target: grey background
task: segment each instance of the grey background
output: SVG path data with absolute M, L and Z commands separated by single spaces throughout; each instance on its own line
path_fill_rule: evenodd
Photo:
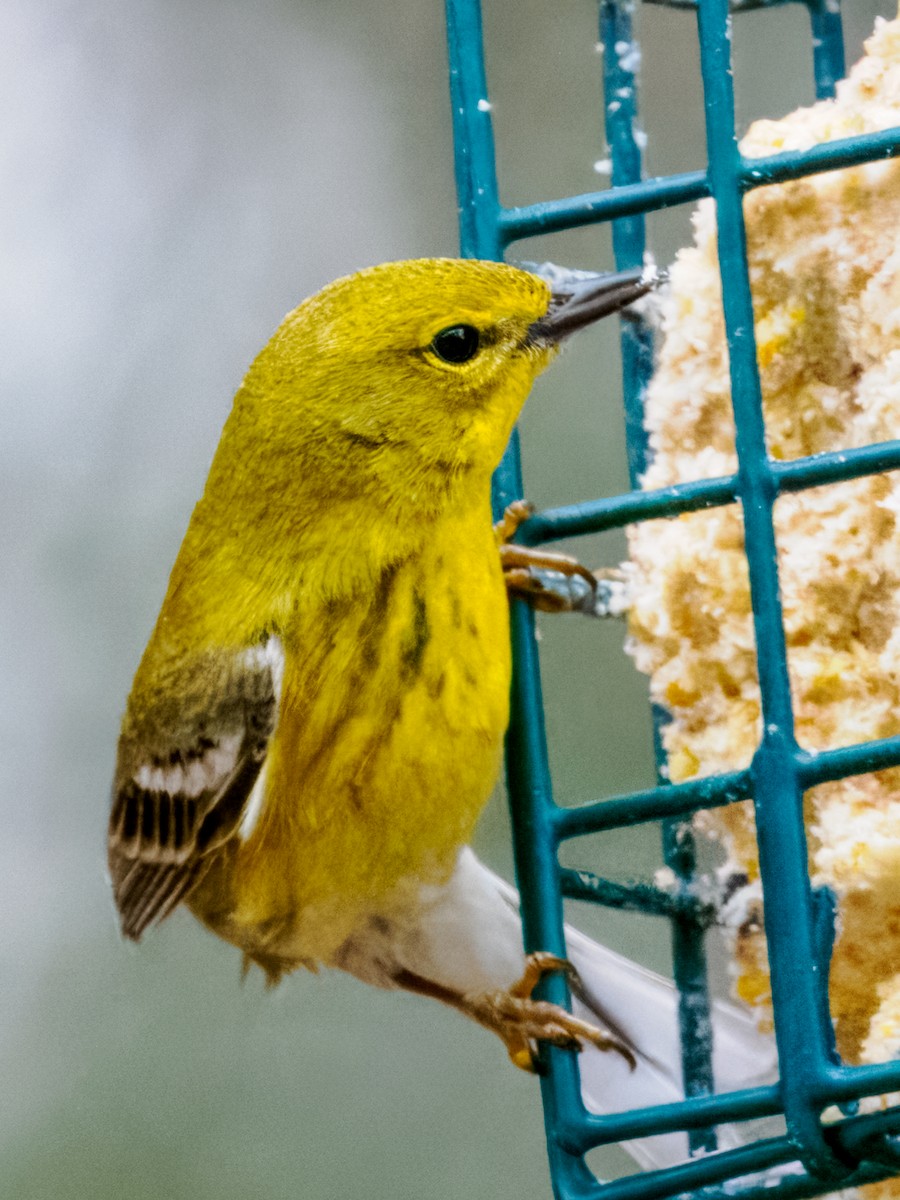
M 16 1200 L 286 1200 L 348 1197 L 521 1200 L 549 1195 L 537 1083 L 510 1068 L 494 1039 L 435 1004 L 370 991 L 348 978 L 298 976 L 266 995 L 257 976 L 239 984 L 238 956 L 180 913 L 138 949 L 120 943 L 105 877 L 103 841 L 113 749 L 124 697 L 233 393 L 247 364 L 288 308 L 335 276 L 384 259 L 455 253 L 456 236 L 442 8 L 437 2 L 337 0 L 6 0 L 0 15 L 0 209 L 4 268 L 0 282 L 0 563 L 0 744 L 4 748 L 0 856 L 0 1195 Z M 486 21 L 503 201 L 518 203 L 601 187 L 591 165 L 603 156 L 594 3 L 486 2 Z M 649 781 L 651 771 L 644 684 L 621 653 L 622 629 L 569 620 L 543 622 L 548 719 L 559 797 L 572 803 Z M 625 486 L 613 330 L 588 334 L 538 387 L 523 421 L 528 493 L 539 505 L 575 501 Z M 699 83 L 690 14 L 644 12 L 643 112 L 653 173 L 703 165 Z M 739 18 L 735 40 L 741 123 L 812 100 L 804 12 L 797 6 Z M 628 879 L 658 865 L 655 830 L 582 847 L 580 860 Z M 666 932 L 651 922 L 575 913 L 617 946 L 666 970 Z M 584 266 L 609 266 L 609 233 L 596 229 L 520 245 L 514 252 Z M 510 870 L 504 809 L 498 797 L 481 826 L 478 849 L 501 870 Z M 892 15 L 893 0 L 854 0 L 846 5 L 849 62 L 877 14 Z M 689 236 L 687 212 L 655 217 L 650 236 L 662 262 Z M 598 562 L 622 555 L 620 536 L 588 548 Z

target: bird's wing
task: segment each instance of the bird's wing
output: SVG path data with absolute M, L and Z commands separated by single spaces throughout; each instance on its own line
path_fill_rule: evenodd
M 150 923 L 163 919 L 189 893 L 209 865 L 211 854 L 237 833 L 250 807 L 277 718 L 283 656 L 276 637 L 253 648 L 206 654 L 190 661 L 180 661 L 161 674 L 148 701 L 144 696 L 140 710 L 128 709 L 121 734 L 108 837 L 108 857 L 116 903 L 125 935 L 136 940 Z

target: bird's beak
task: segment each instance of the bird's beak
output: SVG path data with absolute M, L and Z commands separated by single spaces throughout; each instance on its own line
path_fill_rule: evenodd
M 535 271 L 550 283 L 552 290 L 550 302 L 546 314 L 530 326 L 527 341 L 533 345 L 546 346 L 555 345 L 570 334 L 589 324 L 623 309 L 655 288 L 666 278 L 665 274 L 653 268 L 637 268 L 613 274 L 589 274 L 582 272 L 566 272 L 549 264 L 543 264 Z

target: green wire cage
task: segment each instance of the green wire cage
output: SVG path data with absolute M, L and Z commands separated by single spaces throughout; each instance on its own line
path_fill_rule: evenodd
M 622 353 L 630 492 L 538 514 L 521 527 L 518 539 L 533 545 L 735 502 L 742 505 L 763 718 L 760 742 L 750 768 L 676 784 L 666 784 L 661 760 L 658 786 L 571 809 L 554 804 L 546 745 L 533 614 L 519 602 L 513 605 L 514 680 L 507 771 L 526 947 L 564 954 L 563 896 L 663 914 L 671 922 L 675 979 L 679 992 L 685 1101 L 611 1115 L 592 1115 L 582 1104 L 576 1054 L 548 1048 L 542 1084 L 551 1175 L 557 1200 L 596 1197 L 625 1200 L 703 1193 L 703 1197 L 802 1197 L 900 1175 L 900 1106 L 860 1115 L 859 1100 L 900 1090 L 900 1062 L 862 1066 L 844 1065 L 836 1054 L 826 995 L 836 907 L 830 891 L 810 885 L 802 806 L 804 791 L 818 784 L 900 764 L 900 737 L 810 754 L 795 739 L 777 567 L 772 507 L 780 494 L 900 468 L 900 440 L 782 462 L 767 455 L 741 198 L 752 189 L 900 153 L 900 128 L 747 161 L 736 141 L 731 56 L 732 27 L 745 11 L 801 2 L 809 14 L 817 98 L 829 97 L 845 70 L 839 0 L 652 0 L 696 20 L 703 86 L 708 164 L 705 170 L 645 180 L 635 134 L 636 84 L 627 56 L 605 54 L 603 79 L 613 179 L 606 190 L 523 207 L 505 208 L 499 202 L 479 0 L 447 0 L 448 39 L 462 255 L 498 260 L 519 239 L 610 221 L 617 268 L 643 263 L 646 213 L 711 196 L 716 204 L 719 254 L 739 464 L 735 475 L 647 491 L 637 490 L 647 461 L 641 397 L 652 368 L 652 332 L 639 321 L 622 322 Z M 695 812 L 749 799 L 755 807 L 780 1077 L 770 1085 L 716 1095 L 712 1071 L 704 938 L 709 914 L 689 888 L 697 865 L 689 825 Z M 681 885 L 673 897 L 642 886 L 632 889 L 559 866 L 558 851 L 573 836 L 661 821 L 664 859 Z M 584 1156 L 596 1146 L 674 1130 L 687 1131 L 693 1158 L 681 1165 L 603 1182 L 592 1173 Z M 781 1117 L 786 1133 L 714 1154 L 716 1124 Z M 606 47 L 632 42 L 634 0 L 600 0 L 599 37 Z M 495 514 L 523 494 L 518 445 L 515 437 L 494 481 Z M 549 999 L 566 1002 L 565 981 L 555 976 L 544 983 Z M 829 1106 L 839 1106 L 845 1119 L 828 1125 L 821 1116 Z

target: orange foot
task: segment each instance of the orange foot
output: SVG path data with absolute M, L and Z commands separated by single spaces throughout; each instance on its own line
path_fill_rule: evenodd
M 545 952 L 537 952 L 527 956 L 525 970 L 521 978 L 509 989 L 461 997 L 459 1007 L 475 1020 L 498 1035 L 506 1045 L 511 1061 L 523 1070 L 534 1071 L 538 1044 L 543 1041 L 559 1046 L 580 1050 L 589 1043 L 602 1051 L 613 1051 L 622 1055 L 633 1069 L 636 1064 L 632 1051 L 617 1038 L 576 1017 L 558 1005 L 532 998 L 532 992 L 544 975 L 551 971 L 562 970 L 574 977 L 574 967 L 566 960 Z
M 624 597 L 625 583 L 621 573 L 613 570 L 603 570 L 593 573 L 572 556 L 514 544 L 510 540 L 518 529 L 533 513 L 533 506 L 523 500 L 516 500 L 507 507 L 501 520 L 494 525 L 507 592 L 512 596 L 525 601 L 532 607 L 547 612 L 580 612 L 594 616 L 620 615 L 628 605 Z

